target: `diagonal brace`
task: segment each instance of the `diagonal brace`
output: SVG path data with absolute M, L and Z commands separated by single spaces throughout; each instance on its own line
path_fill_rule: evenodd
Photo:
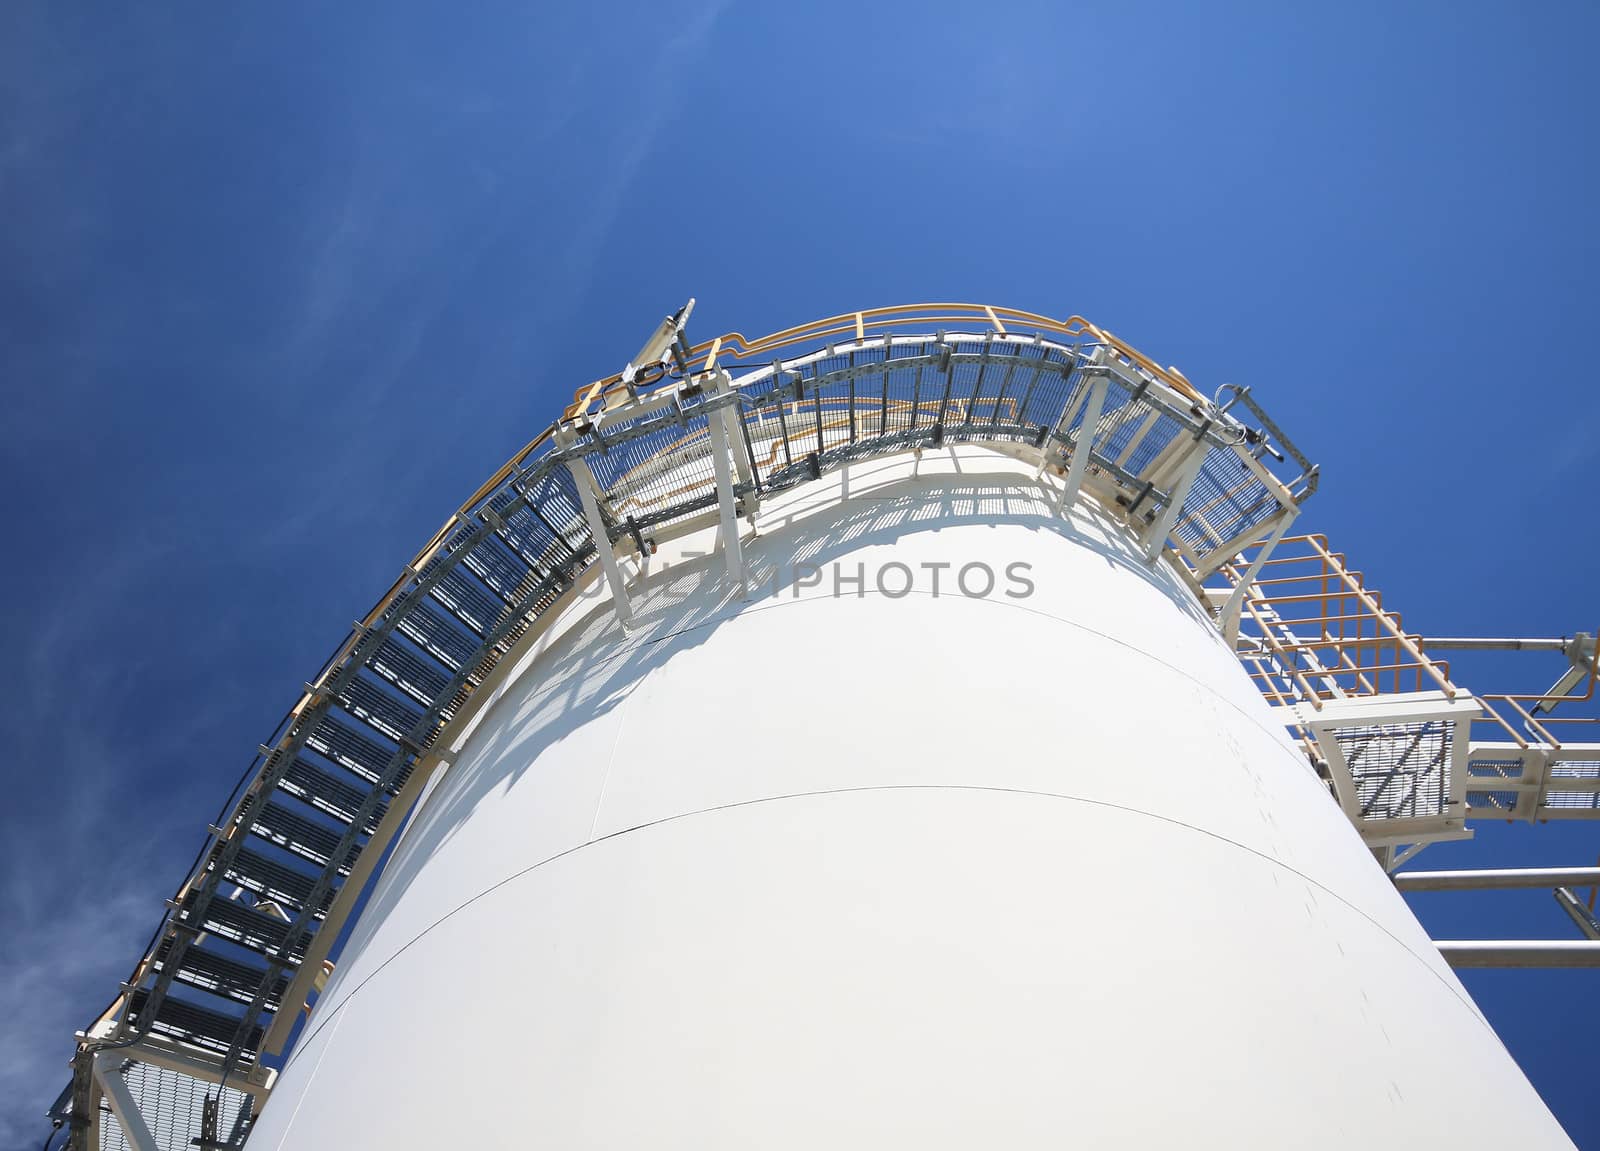
M 93 1057 L 93 1071 L 94 1077 L 120 1125 L 127 1142 L 134 1151 L 160 1151 L 160 1148 L 127 1084 L 117 1068 L 119 1057 L 109 1052 L 100 1052 Z
M 573 478 L 581 506 L 612 596 L 619 621 L 627 629 L 634 624 L 626 587 L 618 562 L 599 508 L 596 493 L 598 486 L 586 461 L 579 457 L 568 460 L 566 465 Z
M 725 417 L 731 405 L 723 405 L 708 413 L 707 421 L 719 506 L 720 532 L 726 569 L 729 579 L 740 588 L 742 598 L 748 598 L 749 593 L 737 520 L 737 508 L 730 465 L 731 446 Z M 723 395 L 728 378 L 725 373 L 718 373 L 710 389 L 713 395 Z
M 1055 512 L 1058 516 L 1075 501 L 1078 491 L 1082 484 L 1100 420 L 1109 383 L 1108 376 L 1103 373 L 1096 376 L 1091 385 L 1083 418 L 1080 424 L 1065 484 L 1058 498 Z

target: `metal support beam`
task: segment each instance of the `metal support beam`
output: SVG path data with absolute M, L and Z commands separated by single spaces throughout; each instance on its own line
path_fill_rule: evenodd
M 1144 555 L 1147 561 L 1154 563 L 1161 553 L 1171 528 L 1189 494 L 1208 455 L 1209 445 L 1203 438 L 1196 437 L 1183 462 L 1177 478 L 1171 490 L 1171 498 L 1156 520 L 1147 531 Z
M 1408 845 L 1403 850 L 1396 853 L 1394 847 L 1399 845 L 1394 845 L 1384 849 L 1387 853 L 1387 860 L 1385 864 L 1385 871 L 1392 871 L 1414 857 L 1429 846 L 1431 841 L 1425 840 Z
M 1139 446 L 1160 419 L 1160 410 L 1153 406 L 1129 438 L 1122 450 L 1113 461 L 1118 468 L 1125 468 Z
M 612 594 L 617 615 L 624 628 L 632 627 L 633 621 L 626 586 L 603 520 L 599 508 L 596 496 L 597 484 L 586 462 L 579 458 L 569 460 L 566 465 L 572 475 L 589 531 L 593 539 L 606 580 Z
M 1391 877 L 1400 891 L 1471 890 L 1522 888 L 1551 888 L 1600 884 L 1600 867 L 1577 867 L 1573 868 L 1538 868 L 1401 872 Z
M 1054 434 L 1068 426 L 1074 413 L 1081 407 L 1086 397 L 1086 391 L 1071 382 L 1080 373 L 1080 366 L 1076 365 L 1074 356 L 1074 365 L 1063 374 L 1063 379 L 1068 385 L 1068 397 L 1064 403 L 1060 415 L 1049 425 L 1042 429 L 1043 434 L 1039 443 L 1040 456 L 1034 475 L 1035 479 L 1042 477 L 1047 467 L 1051 466 L 1052 459 L 1058 449 L 1054 441 Z M 915 419 L 915 412 L 913 412 L 913 426 Z
M 1240 579 L 1217 616 L 1218 626 L 1230 646 L 1236 644 L 1243 601 L 1263 565 L 1282 538 L 1298 513 L 1298 508 L 1291 504 L 1278 513 L 1276 527 L 1260 548 L 1257 555 Z
M 720 532 L 727 575 L 740 589 L 741 598 L 747 599 L 749 594 L 743 559 L 729 457 L 731 446 L 723 415 L 723 410 L 709 412 L 707 421 L 719 506 Z M 719 393 L 727 378 L 725 373 L 720 373 L 716 383 Z
M 118 1069 L 118 1064 L 126 1059 L 126 1054 L 102 1052 L 94 1056 L 94 1077 L 119 1123 L 128 1144 L 135 1151 L 162 1151 Z
M 1083 481 L 1108 388 L 1108 377 L 1101 373 L 1092 382 L 1088 396 L 1086 409 L 1080 425 L 1064 487 L 1058 498 L 1055 510 L 1057 517 L 1075 501 L 1079 489 Z
M 1444 940 L 1435 943 L 1446 962 L 1453 968 L 1579 968 L 1600 967 L 1600 941 Z
M 1490 638 L 1468 637 L 1425 637 L 1419 641 L 1422 647 L 1444 650 L 1543 650 L 1564 651 L 1570 642 L 1569 637 L 1553 638 Z
M 67 1151 L 99 1151 L 101 1146 L 100 1103 L 102 1095 L 94 1070 L 94 1055 L 88 1047 L 80 1047 L 72 1060 L 73 1075 L 67 1091 L 70 1101 L 67 1114 L 69 1126 Z M 116 1023 L 103 1020 L 98 1026 L 116 1027 Z M 81 1041 L 89 1036 L 80 1031 L 76 1037 Z
M 223 1081 L 221 1057 L 206 1054 L 168 1042 L 160 1037 L 147 1035 L 131 1046 L 115 1049 L 120 1057 L 179 1073 L 207 1083 L 219 1084 Z M 228 1089 L 255 1096 L 259 1105 L 269 1098 L 277 1077 L 277 1070 L 258 1064 L 247 1070 L 237 1069 L 226 1079 Z
M 1600 919 L 1596 918 L 1595 913 L 1578 900 L 1569 888 L 1564 886 L 1556 889 L 1554 895 L 1558 903 L 1573 921 L 1578 928 L 1588 939 L 1600 941 Z
M 755 478 L 748 455 L 744 447 L 744 441 L 741 429 L 739 408 L 737 404 L 731 404 L 719 410 L 717 414 L 720 418 L 727 436 L 740 485 L 747 488 L 755 487 Z M 757 498 L 753 491 L 746 494 L 748 517 L 754 523 L 754 508 Z M 731 379 L 724 371 L 724 390 L 737 395 L 736 389 L 731 388 Z

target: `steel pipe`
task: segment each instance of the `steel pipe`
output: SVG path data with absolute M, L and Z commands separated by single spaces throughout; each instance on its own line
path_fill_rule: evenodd
M 1571 868 L 1542 868 L 1402 872 L 1391 876 L 1400 891 L 1471 890 L 1523 888 L 1553 888 L 1567 886 L 1587 886 L 1600 884 L 1600 867 L 1575 867 Z
M 1509 941 L 1487 940 L 1446 940 L 1435 942 L 1442 956 L 1454 968 L 1581 968 L 1600 967 L 1600 941 L 1584 940 Z
M 1563 651 L 1570 641 L 1567 637 L 1557 638 L 1426 637 L 1420 640 L 1423 647 L 1429 648 L 1459 650 L 1544 650 Z

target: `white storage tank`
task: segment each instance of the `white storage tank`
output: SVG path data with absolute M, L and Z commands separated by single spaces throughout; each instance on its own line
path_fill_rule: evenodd
M 1566 1138 L 1251 681 L 1171 555 L 1151 561 L 1136 518 L 1084 492 L 1060 507 L 1067 464 L 1031 447 L 940 438 L 815 469 L 819 476 L 658 533 L 654 555 L 618 542 L 613 583 L 596 567 L 505 663 L 488 703 L 454 737 L 250 1138 L 252 1151 L 440 1147 L 1569 1147 Z M 746 461 L 787 465 L 764 426 L 747 433 Z M 611 595 L 627 586 L 626 630 Z

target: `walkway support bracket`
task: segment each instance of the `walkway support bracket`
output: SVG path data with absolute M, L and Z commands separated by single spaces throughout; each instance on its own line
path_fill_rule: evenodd
M 1250 592 L 1262 567 L 1284 535 L 1298 513 L 1298 507 L 1292 504 L 1281 509 L 1276 518 L 1276 524 L 1271 533 L 1261 545 L 1257 555 L 1239 579 L 1217 616 L 1217 624 L 1230 647 L 1236 645 L 1239 632 L 1240 618 L 1245 598 Z
M 718 496 L 720 534 L 726 571 L 730 582 L 738 586 L 741 599 L 749 599 L 749 592 L 739 532 L 737 499 L 734 490 L 729 457 L 736 454 L 734 447 L 738 440 L 730 434 L 726 417 L 737 397 L 731 388 L 731 380 L 726 372 L 717 371 L 704 380 L 706 397 L 715 405 L 706 415 L 714 473 Z M 717 402 L 724 397 L 733 403 Z
M 1170 498 L 1156 520 L 1147 530 L 1144 552 L 1147 561 L 1153 565 L 1161 553 L 1171 529 L 1203 467 L 1208 453 L 1208 445 L 1202 436 L 1197 435 L 1187 450 L 1170 493 Z
M 597 496 L 598 485 L 586 461 L 579 456 L 566 460 L 566 465 L 573 479 L 583 513 L 608 585 L 612 594 L 617 617 L 625 629 L 631 628 L 634 622 L 629 602 L 627 589 L 599 507 Z M 563 427 L 557 431 L 556 441 L 559 447 L 571 447 L 576 441 L 576 434 L 568 427 Z
M 1058 498 L 1055 513 L 1058 517 L 1074 503 L 1086 473 L 1109 384 L 1108 376 L 1103 369 L 1097 373 L 1090 386 L 1085 412 L 1074 441 L 1074 448 L 1065 484 Z

